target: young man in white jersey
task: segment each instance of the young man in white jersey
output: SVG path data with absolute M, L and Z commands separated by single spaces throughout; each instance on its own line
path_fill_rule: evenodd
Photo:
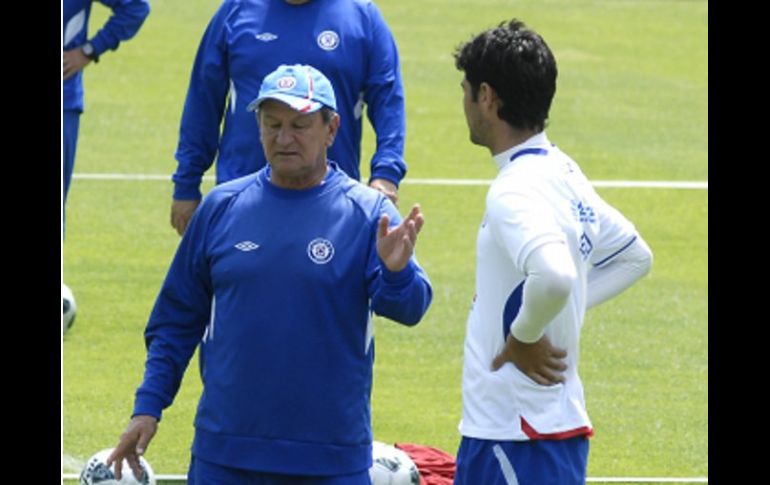
M 544 130 L 556 86 L 557 68 L 553 55 L 542 38 L 516 19 L 480 33 L 455 51 L 455 66 L 463 72 L 464 110 L 472 142 L 488 148 L 500 170 L 487 195 L 486 210 L 477 238 L 476 296 L 467 323 L 462 384 L 463 412 L 459 429 L 463 436 L 457 459 L 456 485 L 569 485 L 585 483 L 589 440 L 593 430 L 585 408 L 582 384 L 578 374 L 579 336 L 586 310 L 624 291 L 651 269 L 652 253 L 631 222 L 600 198 L 575 162 L 549 141 Z

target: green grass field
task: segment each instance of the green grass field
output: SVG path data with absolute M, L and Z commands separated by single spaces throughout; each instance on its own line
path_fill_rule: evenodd
M 451 52 L 474 33 L 516 16 L 540 32 L 554 51 L 561 72 L 548 130 L 549 138 L 574 157 L 592 180 L 708 180 L 708 2 L 700 1 L 604 0 L 422 0 L 377 0 L 400 48 L 407 101 L 407 178 L 492 178 L 496 171 L 487 151 L 470 143 L 462 111 L 461 73 L 455 70 Z M 589 460 L 589 477 L 625 476 L 695 477 L 708 475 L 708 190 L 636 189 L 604 188 L 598 192 L 632 219 L 655 253 L 653 272 L 625 294 L 588 313 L 582 339 L 581 373 L 586 389 L 587 406 L 596 429 Z M 67 238 L 64 248 L 64 278 L 77 297 L 78 317 L 63 343 L 63 460 L 65 473 L 74 473 L 92 453 L 115 445 L 128 420 L 144 364 L 143 329 L 179 239 L 168 223 L 172 184 L 168 182 L 74 179 L 67 208 Z M 380 318 L 376 321 L 377 351 L 372 408 L 375 439 L 388 442 L 416 442 L 455 452 L 460 438 L 457 429 L 461 408 L 460 381 L 465 320 L 473 293 L 476 232 L 483 210 L 486 186 L 449 187 L 403 184 L 401 209 L 420 201 L 427 221 L 417 246 L 418 256 L 434 284 L 434 302 L 422 323 L 411 330 Z M 141 33 L 85 71 L 86 111 L 83 116 L 75 173 L 172 174 L 178 125 L 193 56 L 206 23 L 220 2 L 216 0 L 157 0 Z M 167 410 L 146 456 L 158 474 L 185 474 L 200 383 L 194 361 L 174 404 Z M 90 29 L 102 24 L 109 11 L 96 3 Z M 371 153 L 373 138 L 367 126 L 363 149 L 365 161 Z

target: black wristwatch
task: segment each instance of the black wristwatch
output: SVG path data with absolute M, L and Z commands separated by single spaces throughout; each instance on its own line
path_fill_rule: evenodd
M 95 52 L 93 45 L 89 42 L 87 42 L 81 46 L 81 50 L 84 55 L 88 58 L 95 62 L 98 62 L 98 57 Z

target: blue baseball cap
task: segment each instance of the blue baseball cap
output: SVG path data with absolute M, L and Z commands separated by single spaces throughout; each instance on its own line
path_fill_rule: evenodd
M 257 98 L 249 103 L 246 111 L 257 111 L 261 103 L 267 99 L 275 99 L 287 104 L 292 108 L 303 113 L 312 113 L 325 106 L 336 111 L 336 100 L 331 83 L 323 74 L 312 66 L 299 64 L 289 65 L 283 64 L 264 78 Z

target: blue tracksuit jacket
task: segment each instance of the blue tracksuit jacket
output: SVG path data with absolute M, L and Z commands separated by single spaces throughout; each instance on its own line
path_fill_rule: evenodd
M 305 190 L 283 190 L 269 182 L 269 166 L 254 174 L 214 187 L 196 211 L 176 253 L 149 320 L 145 334 L 148 353 L 144 380 L 137 391 L 134 413 L 160 417 L 162 409 L 170 405 L 197 344 L 202 341 L 206 359 L 203 375 L 204 386 L 195 421 L 194 456 L 223 465 L 266 472 L 308 475 L 342 475 L 367 469 L 371 463 L 370 397 L 374 354 L 371 311 L 410 326 L 419 322 L 433 297 L 429 279 L 413 258 L 404 270 L 392 274 L 382 264 L 376 252 L 376 229 L 381 214 L 388 213 L 394 225 L 402 219 L 388 198 L 345 175 L 332 161 L 324 184 Z

